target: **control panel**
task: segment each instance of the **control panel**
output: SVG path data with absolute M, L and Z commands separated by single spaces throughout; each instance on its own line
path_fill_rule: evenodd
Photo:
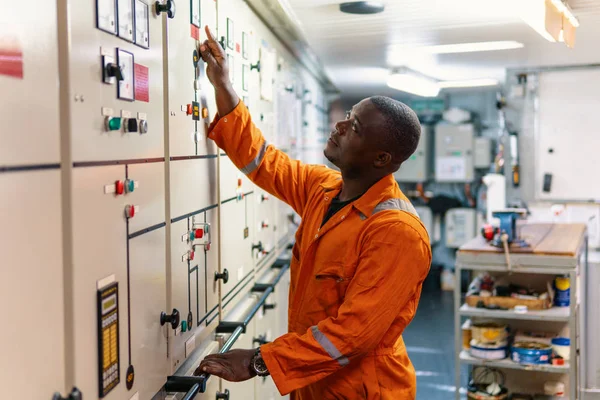
M 435 179 L 439 182 L 471 182 L 474 178 L 474 143 L 475 129 L 472 124 L 462 124 L 458 125 L 441 123 L 436 125 L 435 130 Z
M 413 154 L 403 163 L 398 171 L 394 175 L 397 181 L 402 182 L 425 182 L 430 178 L 431 170 L 430 166 L 431 160 L 431 148 L 430 127 L 426 126 L 422 126 L 420 139 L 417 148 Z
M 244 0 L 72 0 L 13 4 L 3 21 L 15 20 L 15 26 L 35 22 L 36 30 L 29 32 L 0 25 L 0 46 L 10 42 L 14 67 L 8 74 L 0 68 L 0 84 L 14 95 L 0 100 L 0 115 L 5 122 L 0 153 L 0 185 L 7 194 L 2 200 L 1 249 L 9 265 L 31 264 L 29 269 L 9 268 L 7 280 L 16 284 L 8 293 L 25 309 L 47 309 L 39 318 L 52 333 L 41 339 L 38 332 L 7 328 L 13 348 L 0 364 L 7 373 L 1 383 L 27 386 L 31 359 L 52 359 L 55 366 L 32 388 L 34 398 L 95 397 L 111 400 L 153 399 L 161 396 L 168 375 L 189 373 L 206 342 L 216 342 L 219 322 L 250 295 L 257 280 L 287 248 L 295 230 L 291 208 L 256 186 L 208 136 L 208 128 L 217 114 L 216 100 L 197 47 L 205 38 L 204 25 L 211 27 L 230 61 L 230 81 L 267 141 L 305 162 L 323 162 L 320 142 L 327 115 L 323 89 L 312 71 L 308 71 Z M 259 333 L 251 325 L 240 346 L 261 335 L 271 340 L 283 332 L 287 322 L 286 290 L 281 290 L 278 300 L 272 295 Z M 230 384 L 218 394 L 219 381 L 213 378 L 200 398 L 254 393 L 254 384 Z M 34 255 L 24 261 L 28 243 L 22 241 L 32 224 L 50 234 L 39 246 L 45 261 Z M 46 267 L 33 283 L 29 272 L 42 262 Z M 27 324 L 28 313 L 17 313 L 18 327 Z M 36 64 L 24 51 L 36 47 Z M 25 295 L 18 287 L 35 288 Z M 36 110 L 36 118 L 30 118 L 31 106 Z M 274 394 L 273 386 L 260 389 Z M 45 94 L 32 99 L 29 92 Z M 303 145 L 315 150 L 297 151 Z
M 119 321 L 118 284 L 114 283 L 98 291 L 98 349 L 99 371 L 99 397 L 103 398 L 114 388 L 120 383 L 119 342 Z

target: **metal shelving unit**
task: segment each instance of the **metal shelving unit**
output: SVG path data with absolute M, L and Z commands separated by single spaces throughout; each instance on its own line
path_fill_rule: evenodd
M 581 399 L 578 388 L 579 360 L 578 356 L 580 328 L 579 306 L 582 299 L 578 287 L 580 281 L 584 281 L 587 268 L 587 232 L 584 224 L 578 229 L 570 224 L 543 224 L 546 230 L 538 241 L 532 239 L 532 247 L 528 253 L 522 252 L 511 253 L 511 265 L 509 269 L 502 251 L 486 244 L 482 238 L 475 238 L 461 247 L 457 253 L 455 273 L 456 282 L 460 282 L 461 272 L 465 270 L 474 271 L 486 271 L 492 274 L 525 274 L 554 276 L 559 275 L 570 276 L 570 307 L 555 307 L 545 310 L 532 310 L 525 313 L 519 313 L 512 310 L 490 310 L 471 307 L 464 303 L 460 283 L 455 286 L 455 392 L 456 400 L 461 398 L 461 365 L 484 366 L 501 369 L 529 371 L 549 374 L 549 379 L 556 374 L 568 375 L 568 398 L 572 400 Z M 571 345 L 569 362 L 562 366 L 549 365 L 523 365 L 515 362 L 508 358 L 501 360 L 485 360 L 472 357 L 463 347 L 462 338 L 462 324 L 465 317 L 476 319 L 530 322 L 537 328 L 542 323 L 564 324 L 568 328 Z M 528 376 L 526 371 L 520 379 L 527 380 Z

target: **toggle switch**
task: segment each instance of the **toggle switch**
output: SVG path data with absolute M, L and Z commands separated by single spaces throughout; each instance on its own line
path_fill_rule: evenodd
M 106 117 L 105 118 L 105 127 L 106 131 L 116 131 L 121 129 L 121 118 L 119 117 L 112 117 L 108 116 Z
M 261 241 L 260 240 L 257 244 L 253 244 L 252 247 L 252 251 L 257 250 L 260 252 L 264 251 L 263 250 L 263 245 Z
M 161 312 L 160 317 L 160 323 L 162 327 L 166 324 L 164 323 L 170 323 L 172 328 L 172 329 L 176 329 L 179 325 L 180 319 L 180 315 L 178 310 L 177 309 L 173 309 L 172 314 L 169 315 L 164 312 Z
M 164 12 L 166 12 L 169 19 L 173 19 L 175 16 L 176 9 L 174 0 L 165 0 L 167 1 L 163 4 L 162 4 L 158 1 L 155 2 L 155 6 L 156 14 L 159 15 Z
M 148 129 L 148 124 L 146 120 L 140 120 L 139 123 L 139 132 L 140 134 L 144 134 L 147 133 Z
M 269 196 L 268 195 L 264 195 L 264 193 L 261 197 L 261 201 L 264 201 L 262 202 L 269 200 Z
M 264 229 L 269 227 L 269 225 L 267 221 L 263 221 L 261 225 L 262 228 Z
M 223 272 L 221 273 L 215 272 L 215 280 L 223 280 L 223 283 L 228 283 L 229 277 L 229 273 L 227 269 L 223 269 Z
M 124 80 L 123 72 L 121 68 L 118 64 L 114 62 L 114 57 L 107 55 L 102 55 L 102 78 L 104 83 L 109 84 L 114 84 L 117 80 L 120 81 Z
M 106 77 L 110 78 L 114 77 L 119 81 L 123 81 L 124 77 L 122 71 L 121 66 L 115 63 L 110 63 L 106 65 L 105 70 Z
M 137 119 L 133 118 L 126 118 L 124 122 L 124 126 L 125 132 L 137 132 L 138 130 L 138 126 Z
M 261 68 L 260 64 L 260 60 L 255 64 L 251 64 L 250 66 L 250 70 L 252 70 L 256 69 L 258 73 L 259 71 L 260 73 Z
M 229 400 L 230 398 L 230 393 L 228 389 L 224 389 L 226 390 L 223 392 L 218 391 L 216 394 L 216 400 Z

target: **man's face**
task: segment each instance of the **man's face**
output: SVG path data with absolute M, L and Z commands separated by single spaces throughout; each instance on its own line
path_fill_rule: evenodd
M 348 177 L 357 176 L 371 168 L 379 150 L 378 135 L 382 134 L 381 129 L 383 121 L 382 116 L 368 98 L 355 105 L 346 115 L 346 119 L 336 123 L 335 128 L 327 142 L 324 151 L 325 157 L 342 171 Z

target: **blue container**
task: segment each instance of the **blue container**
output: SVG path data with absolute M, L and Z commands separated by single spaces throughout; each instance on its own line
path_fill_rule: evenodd
M 560 276 L 555 278 L 554 282 L 555 294 L 554 302 L 555 306 L 560 307 L 568 307 L 570 304 L 570 284 L 569 277 Z
M 511 348 L 511 359 L 519 364 L 536 365 L 549 364 L 551 361 L 552 348 L 548 345 L 536 342 L 515 342 Z

